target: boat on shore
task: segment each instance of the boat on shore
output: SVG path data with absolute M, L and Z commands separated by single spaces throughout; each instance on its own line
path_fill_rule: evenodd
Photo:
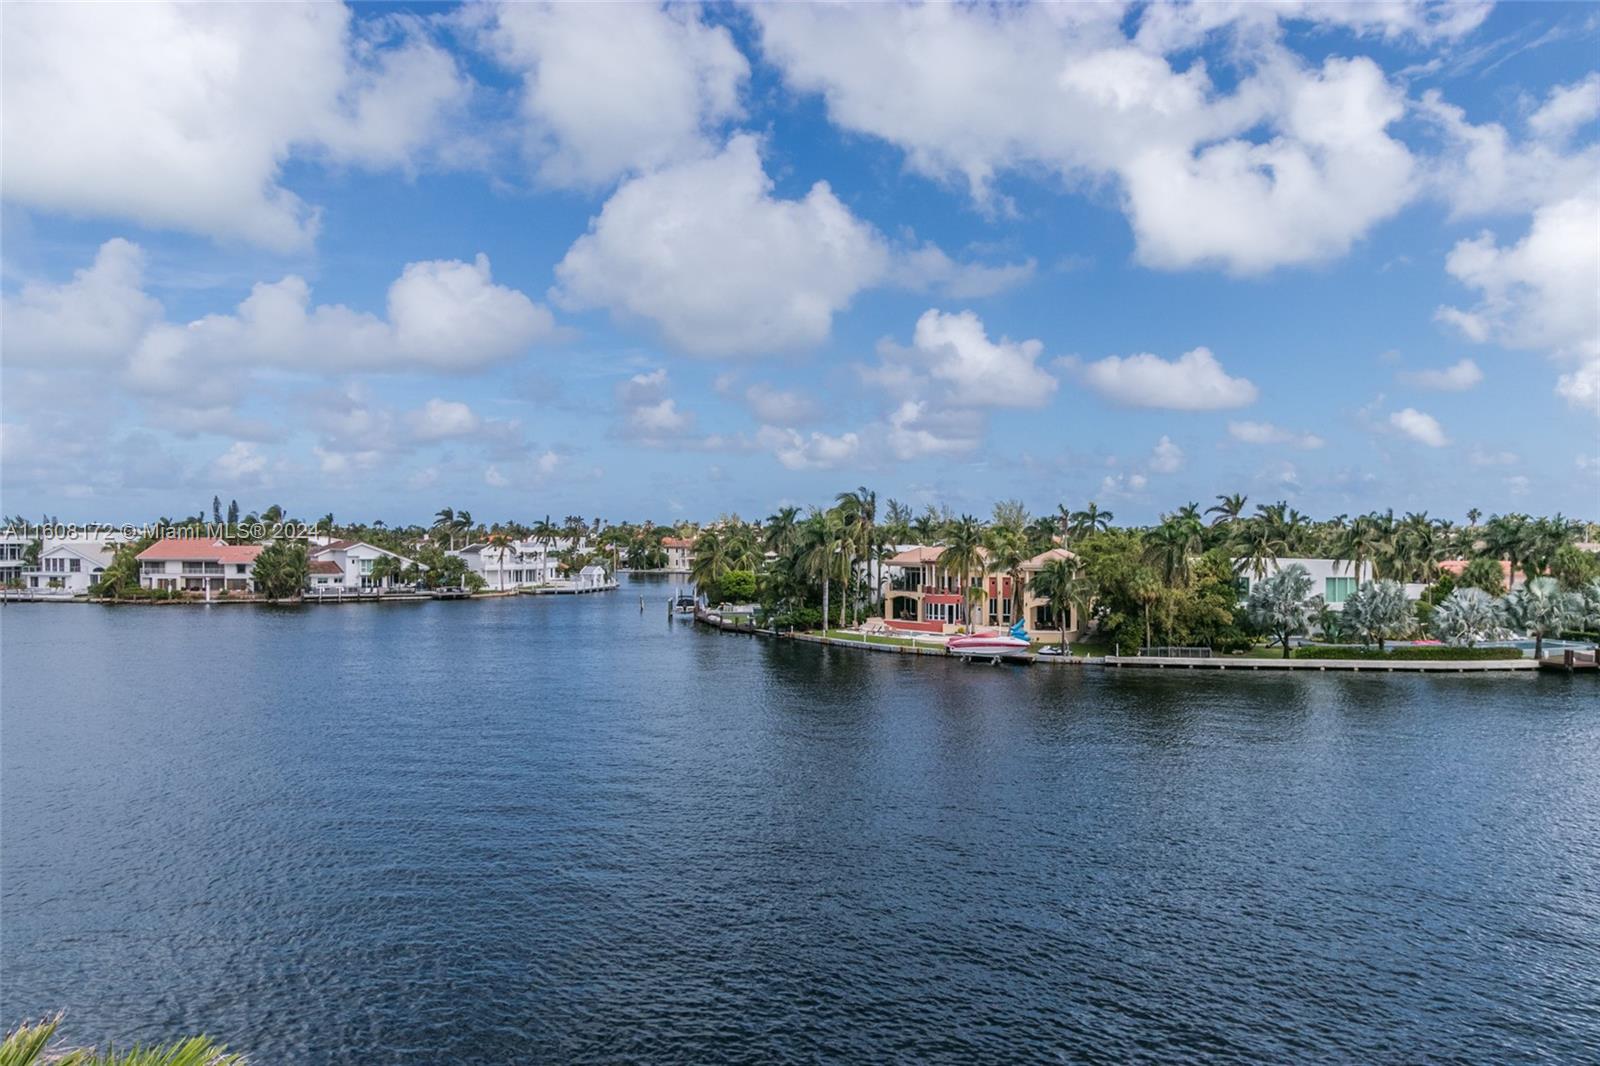
M 992 631 L 950 638 L 945 645 L 949 653 L 957 656 L 989 658 L 1031 656 L 1030 645 L 1023 622 L 1019 620 L 1006 632 Z

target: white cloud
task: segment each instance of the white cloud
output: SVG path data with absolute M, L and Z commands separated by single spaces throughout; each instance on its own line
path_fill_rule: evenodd
M 510 482 L 497 466 L 491 464 L 484 472 L 484 482 L 491 487 L 500 488 L 508 486 Z
M 472 435 L 480 430 L 482 421 L 468 404 L 457 401 L 447 401 L 435 398 L 427 401 L 421 409 L 409 413 L 407 419 L 412 435 L 420 441 L 436 441 Z
M 749 75 L 749 65 L 725 27 L 706 24 L 692 5 L 540 3 L 505 3 L 467 17 L 481 17 L 483 36 L 492 54 L 523 78 L 521 105 L 529 148 L 545 184 L 596 188 L 621 177 L 712 154 L 714 133 L 727 122 L 742 117 L 738 91 Z
M 1430 447 L 1442 447 L 1447 444 L 1448 440 L 1440 424 L 1433 416 L 1409 407 L 1389 414 L 1389 425 L 1414 440 Z
M 1469 453 L 1468 460 L 1473 466 L 1503 466 L 1514 465 L 1520 461 L 1520 457 L 1516 453 L 1509 451 L 1487 452 L 1478 447 L 1474 447 Z
M 1295 432 L 1268 422 L 1246 421 L 1229 421 L 1228 432 L 1233 439 L 1249 444 L 1270 445 L 1281 444 L 1303 450 L 1315 450 L 1324 446 L 1325 440 L 1316 434 Z
M 1270 33 L 1256 34 L 1232 56 L 1244 70 L 1229 93 L 1212 83 L 1205 64 L 1185 56 L 1181 72 L 1162 53 L 1190 50 L 1207 34 L 1262 14 L 1274 29 L 1279 15 L 1418 36 L 1448 36 L 1440 19 L 1399 19 L 1312 5 L 1195 7 L 1188 26 L 1155 25 L 1172 14 L 1156 4 L 1141 10 L 1137 44 L 1124 35 L 1125 10 L 1107 5 L 927 5 L 761 5 L 754 9 L 765 53 L 795 91 L 821 93 L 834 124 L 883 139 L 904 149 L 910 168 L 937 178 L 962 177 L 980 205 L 995 206 L 994 177 L 1003 172 L 1047 168 L 1074 184 L 1108 182 L 1120 190 L 1143 262 L 1168 269 L 1214 264 L 1240 274 L 1336 256 L 1414 195 L 1412 158 L 1387 129 L 1403 115 L 1403 96 L 1368 58 L 1330 60 L 1309 69 Z
M 358 32 L 343 4 L 230 4 L 144 3 L 136 5 L 31 4 L 8 7 L 4 23 L 5 198 L 42 210 L 115 218 L 288 250 L 306 246 L 318 230 L 318 212 L 281 183 L 283 164 L 297 154 L 368 166 L 409 166 L 427 156 L 471 91 L 450 55 L 418 36 L 419 20 L 364 20 Z
M 892 456 L 901 460 L 962 455 L 976 450 L 981 443 L 986 424 L 979 412 L 940 410 L 923 401 L 907 399 L 892 410 L 885 419 L 884 436 Z
M 1400 372 L 1399 376 L 1402 381 L 1418 387 L 1440 391 L 1465 391 L 1480 383 L 1483 378 L 1482 371 L 1472 359 L 1465 358 L 1446 368 Z
M 991 341 L 980 318 L 972 311 L 953 313 L 930 309 L 918 318 L 910 347 L 902 347 L 886 341 L 878 345 L 882 366 L 870 374 L 882 384 L 920 389 L 926 381 L 941 386 L 940 401 L 954 407 L 1030 408 L 1046 405 L 1056 390 L 1058 381 L 1036 363 L 1044 348 L 1038 339 L 1015 341 L 1003 336 Z
M 1124 406 L 1196 411 L 1236 408 L 1252 404 L 1258 397 L 1257 387 L 1247 379 L 1229 377 L 1208 347 L 1197 347 L 1173 361 L 1164 360 L 1153 354 L 1144 353 L 1123 357 L 1111 356 L 1083 366 L 1080 372 L 1083 379 L 1094 390 Z
M 211 469 L 213 475 L 230 486 L 255 483 L 266 469 L 268 460 L 257 451 L 254 445 L 244 442 L 235 442 L 229 449 L 213 461 Z
M 617 386 L 617 397 L 622 416 L 624 432 L 648 442 L 683 436 L 694 428 L 694 415 L 679 409 L 675 399 L 668 394 L 669 380 L 665 368 L 634 375 Z
M 960 300 L 984 298 L 1017 286 L 1032 278 L 1037 266 L 1036 260 L 1029 258 L 1021 262 L 996 265 L 957 262 L 936 245 L 929 243 L 907 251 L 897 259 L 894 270 L 898 284 L 916 291 L 935 289 L 948 298 Z
M 795 430 L 763 425 L 757 435 L 757 443 L 773 452 L 783 466 L 792 470 L 837 468 L 853 460 L 858 453 L 861 441 L 857 433 L 849 432 L 836 436 L 815 432 L 805 436 Z
M 1443 136 L 1443 148 L 1428 170 L 1433 190 L 1449 203 L 1454 217 L 1472 217 L 1509 211 L 1530 211 L 1552 202 L 1593 193 L 1595 169 L 1600 168 L 1600 145 L 1571 146 L 1568 142 L 1573 131 L 1594 120 L 1589 110 L 1600 95 L 1600 76 L 1592 76 L 1583 82 L 1553 89 L 1542 107 L 1528 119 L 1528 136 L 1518 139 L 1499 123 L 1472 124 L 1461 107 L 1447 103 L 1437 90 L 1424 93 L 1416 110 Z
M 1148 487 L 1148 480 L 1145 475 L 1135 472 L 1123 474 L 1107 475 L 1101 481 L 1098 495 L 1102 498 L 1127 498 L 1143 492 Z
M 824 182 L 817 182 L 801 200 L 778 200 L 762 167 L 754 137 L 739 135 L 719 154 L 633 179 L 621 186 L 556 268 L 555 301 L 572 310 L 605 307 L 620 315 L 654 321 L 668 341 L 690 354 L 719 356 L 760 353 L 813 346 L 828 337 L 834 313 L 843 310 L 858 292 L 885 277 L 890 253 L 880 234 L 853 216 Z
M 74 273 L 72 280 L 61 285 L 33 282 L 25 284 L 17 297 L 5 296 L 0 304 L 0 326 L 5 356 L 10 361 L 97 364 L 125 360 L 147 328 L 162 316 L 161 304 L 143 291 L 144 252 L 131 242 L 118 238 L 103 243 L 90 266 Z
M 517 355 L 554 332 L 552 314 L 520 292 L 494 283 L 484 255 L 472 262 L 434 261 L 408 264 L 388 292 L 387 319 L 338 304 L 313 305 L 309 283 L 294 274 L 272 283 L 258 283 L 231 314 L 211 314 L 182 325 L 163 320 L 160 305 L 140 289 L 142 254 L 137 246 L 118 238 L 103 245 L 93 265 L 64 284 L 30 283 L 17 297 L 4 299 L 4 341 L 8 357 L 54 365 L 89 364 L 122 368 L 124 382 L 139 392 L 183 398 L 188 405 L 218 407 L 236 400 L 251 371 L 275 368 L 322 374 L 352 371 L 472 371 Z
M 1166 474 L 1174 473 L 1182 468 L 1185 456 L 1183 450 L 1167 436 L 1163 435 L 1154 448 L 1148 464 L 1150 470 L 1155 473 Z
M 793 390 L 784 390 L 759 382 L 751 385 L 744 390 L 743 397 L 751 410 L 762 422 L 781 425 L 793 425 L 815 417 L 816 405 L 810 397 Z
M 1600 358 L 1587 360 L 1571 372 L 1560 375 L 1555 390 L 1573 406 L 1600 415 Z

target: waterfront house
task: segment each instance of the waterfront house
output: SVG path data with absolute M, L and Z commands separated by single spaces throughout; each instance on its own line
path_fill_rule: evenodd
M 666 555 L 666 572 L 687 573 L 691 571 L 694 539 L 669 536 L 663 538 L 661 543 Z
M 572 581 L 573 587 L 576 591 L 592 591 L 611 587 L 612 582 L 604 566 L 596 564 L 590 564 L 581 568 L 574 576 Z
M 92 585 L 97 584 L 106 567 L 110 565 L 117 549 L 124 542 L 119 535 L 111 533 L 85 533 L 71 536 L 42 539 L 38 565 L 22 571 L 21 580 L 28 590 L 46 595 L 76 596 L 87 595 Z
M 141 587 L 199 593 L 246 592 L 253 590 L 253 566 L 263 547 L 258 544 L 230 544 L 220 539 L 183 537 L 171 537 L 158 540 L 139 554 Z
M 22 576 L 25 565 L 24 559 L 28 546 L 36 539 L 26 533 L 12 529 L 0 530 L 0 587 L 14 587 L 23 585 Z
M 1035 556 L 1023 564 L 1023 619 L 1030 638 L 1049 640 L 1059 638 L 1061 630 L 1054 608 L 1048 599 L 1035 593 L 1034 586 L 1037 575 L 1051 562 L 1061 560 L 1075 563 L 1077 557 L 1065 548 L 1053 547 Z M 1067 628 L 1068 640 L 1072 639 L 1081 632 L 1079 613 L 1076 606 L 1070 606 Z
M 915 545 L 904 548 L 886 560 L 882 590 L 883 598 L 883 619 L 891 628 L 936 633 L 963 624 L 966 618 L 967 602 L 960 587 L 960 573 L 940 564 L 946 549 L 943 545 L 927 546 Z M 978 586 L 985 579 L 981 562 L 968 576 L 969 586 Z
M 559 578 L 559 553 L 581 545 L 566 538 L 548 541 L 530 540 L 514 540 L 503 546 L 480 543 L 470 544 L 449 553 L 462 559 L 469 570 L 484 580 L 486 588 L 493 590 L 510 590 L 520 588 L 532 588 L 554 584 Z
M 1342 610 L 1343 603 L 1359 586 L 1374 580 L 1374 571 L 1371 562 L 1363 562 L 1358 573 L 1350 560 L 1342 560 L 1286 557 L 1267 562 L 1265 577 L 1269 577 L 1287 567 L 1297 565 L 1304 567 L 1313 579 L 1313 593 L 1321 595 L 1326 605 L 1333 610 Z M 1249 570 L 1245 560 L 1234 560 L 1240 601 L 1247 599 L 1251 588 L 1257 579 Z M 1427 586 L 1421 583 L 1402 583 L 1407 600 L 1415 601 L 1421 598 Z
M 402 569 L 414 566 L 425 569 L 414 560 L 368 543 L 340 539 L 312 547 L 309 552 L 310 560 L 308 587 L 313 592 L 351 592 L 380 590 L 404 583 L 395 573 L 380 578 L 373 575 L 377 559 L 386 558 L 396 560 Z

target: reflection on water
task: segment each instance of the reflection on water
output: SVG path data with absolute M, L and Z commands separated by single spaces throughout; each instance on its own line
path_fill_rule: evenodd
M 148 1039 L 203 1029 L 267 1062 L 475 1062 L 607 1059 L 1114 1059 L 1592 1061 L 1600 1038 L 1600 702 L 1591 678 L 1170 673 L 967 665 L 714 634 L 664 616 L 670 581 L 608 595 L 296 610 L 5 606 L 1 621 L 0 997 L 8 1020 L 65 1007 L 71 1039 Z

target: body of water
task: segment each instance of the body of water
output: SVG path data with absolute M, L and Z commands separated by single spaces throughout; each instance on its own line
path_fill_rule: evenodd
M 0 609 L 0 987 L 5 1022 L 64 1008 L 73 1042 L 155 1040 L 204 1030 L 263 1064 L 692 1061 L 1594 1062 L 1600 1059 L 1600 688 L 1591 677 L 1181 673 L 964 665 L 715 634 L 666 617 L 667 583 L 634 583 L 607 595 L 296 609 L 11 605 Z

